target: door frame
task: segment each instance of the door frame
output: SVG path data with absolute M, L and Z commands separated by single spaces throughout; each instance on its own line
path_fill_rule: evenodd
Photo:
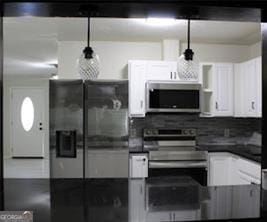
M 10 136 L 9 140 L 11 152 L 11 158 L 13 155 L 13 138 L 12 125 L 13 111 L 12 92 L 15 89 L 42 89 L 44 93 L 44 124 L 45 131 L 44 138 L 44 146 L 43 157 L 44 159 L 48 159 L 49 157 L 49 101 L 47 101 L 47 97 L 46 94 L 48 93 L 46 88 L 42 86 L 40 87 L 35 87 L 17 86 L 13 86 L 9 88 L 10 114 L 9 124 L 10 126 Z

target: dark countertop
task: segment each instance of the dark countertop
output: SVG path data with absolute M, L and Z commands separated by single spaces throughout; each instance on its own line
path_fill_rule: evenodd
M 228 152 L 248 159 L 256 162 L 261 163 L 261 148 L 260 146 L 250 145 L 209 145 L 211 144 L 206 145 L 202 144 L 204 145 L 198 145 L 199 149 L 204 150 L 210 152 Z
M 5 195 L 3 200 L 4 210 L 34 210 L 34 221 L 39 222 L 60 221 L 71 222 L 75 221 L 80 222 L 118 222 L 137 221 L 150 222 L 169 221 L 170 216 L 175 217 L 175 221 L 196 220 L 204 220 L 248 218 L 258 218 L 260 206 L 260 186 L 256 185 L 228 186 L 203 187 L 189 177 L 157 177 L 159 178 L 139 179 L 88 179 L 84 181 L 80 179 L 4 179 L 4 186 Z

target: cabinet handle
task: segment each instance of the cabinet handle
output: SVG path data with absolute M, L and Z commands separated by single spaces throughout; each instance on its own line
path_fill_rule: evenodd
M 216 102 L 215 105 L 216 109 L 218 109 L 218 102 Z
M 175 221 L 175 213 L 173 213 L 173 221 Z
M 170 78 L 172 79 L 172 71 L 170 74 Z
M 177 76 L 175 71 L 174 74 L 174 79 L 177 79 Z
M 254 100 L 251 104 L 252 106 L 253 111 L 255 108 L 254 104 L 255 106 L 255 104 Z
M 169 216 L 171 222 L 172 220 L 172 213 L 169 213 Z
M 140 103 L 140 107 L 143 108 L 143 100 L 141 100 Z

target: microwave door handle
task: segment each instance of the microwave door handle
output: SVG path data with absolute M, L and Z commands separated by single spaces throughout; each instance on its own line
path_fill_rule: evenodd
M 216 102 L 215 107 L 216 105 L 216 109 L 218 109 L 218 102 Z

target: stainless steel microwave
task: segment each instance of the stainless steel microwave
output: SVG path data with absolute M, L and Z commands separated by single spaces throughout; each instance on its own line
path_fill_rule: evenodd
M 146 87 L 146 112 L 181 112 L 185 113 L 192 112 L 200 112 L 200 105 L 201 103 L 200 98 L 201 92 L 200 94 L 201 85 L 198 83 L 186 82 L 175 82 L 177 83 L 169 82 L 147 82 Z

